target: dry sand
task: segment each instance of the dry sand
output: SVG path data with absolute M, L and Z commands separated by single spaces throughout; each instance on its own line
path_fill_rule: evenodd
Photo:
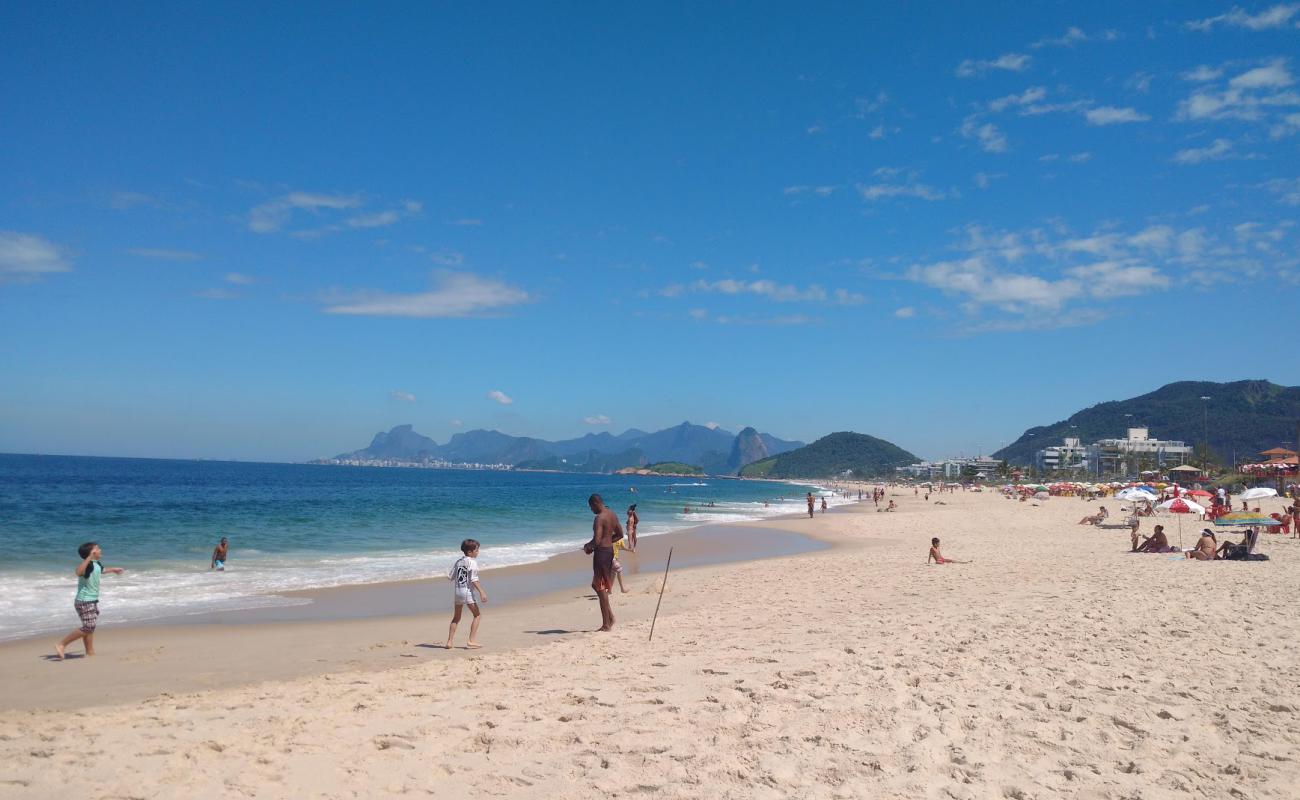
M 72 792 L 84 797 L 374 797 L 401 794 L 468 797 L 774 797 L 1025 798 L 1295 797 L 1300 786 L 1300 700 L 1295 587 L 1300 577 L 1300 541 L 1263 535 L 1268 563 L 1201 563 L 1128 553 L 1128 533 L 1075 526 L 1096 504 L 1057 498 L 1036 507 L 985 494 L 946 494 L 925 502 L 899 489 L 897 514 L 876 514 L 869 503 L 815 519 L 764 523 L 832 541 L 835 549 L 782 558 L 673 573 L 653 643 L 645 642 L 659 581 L 642 574 L 615 605 L 621 623 L 613 634 L 565 633 L 593 627 L 594 602 L 573 591 L 485 618 L 483 651 L 469 654 L 416 647 L 429 639 L 429 618 L 321 624 L 204 627 L 199 635 L 222 646 L 202 652 L 200 665 L 171 654 L 176 638 L 148 642 L 103 628 L 97 659 L 35 665 L 15 647 L 0 656 L 0 796 L 41 798 Z M 307 639 L 348 654 L 382 652 L 383 658 L 317 663 L 329 673 L 180 693 L 185 666 L 219 674 L 228 661 L 246 681 L 260 676 L 275 678 L 298 672 L 275 664 L 311 661 Z M 77 670 L 109 705 L 51 712 L 21 711 L 43 671 Z M 149 699 L 122 704 L 114 677 L 151 659 L 168 663 L 127 692 Z M 931 535 L 943 537 L 945 554 L 974 564 L 924 566 Z

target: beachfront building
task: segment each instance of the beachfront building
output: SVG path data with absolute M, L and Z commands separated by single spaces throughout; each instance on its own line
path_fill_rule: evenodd
M 1035 455 L 1035 467 L 1043 473 L 1064 472 L 1074 472 L 1083 473 L 1088 471 L 1088 457 L 1089 447 L 1083 446 L 1079 438 L 1064 438 L 1062 445 L 1050 446 L 1037 451 Z
M 1157 470 L 1183 463 L 1191 459 L 1194 448 L 1182 441 L 1151 439 L 1147 428 L 1128 428 L 1126 438 L 1102 439 L 1088 446 L 1086 457 L 1090 472 L 1097 476 L 1121 476 L 1140 473 L 1145 470 Z
M 933 481 L 938 480 L 956 482 L 973 479 L 980 480 L 990 480 L 996 477 L 1001 461 L 982 455 L 975 457 L 962 457 L 933 462 L 921 462 L 896 468 L 896 473 L 901 477 Z

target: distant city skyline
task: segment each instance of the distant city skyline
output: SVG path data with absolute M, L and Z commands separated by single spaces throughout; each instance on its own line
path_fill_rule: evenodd
M 1282 346 L 1300 296 L 1300 64 L 1300 4 L 1188 3 L 1005 7 L 677 6 L 570 5 L 388 9 L 224 4 L 207 8 L 14 5 L 0 10 L 0 66 L 5 72 L 0 161 L 0 452 L 303 461 L 362 447 L 375 432 L 406 423 L 440 442 L 474 427 L 554 440 L 635 427 L 651 432 L 687 421 L 810 441 L 837 430 L 867 432 L 929 459 L 992 453 L 1024 432 L 1100 402 L 1143 394 L 1171 381 L 1263 379 L 1300 385 L 1300 368 Z

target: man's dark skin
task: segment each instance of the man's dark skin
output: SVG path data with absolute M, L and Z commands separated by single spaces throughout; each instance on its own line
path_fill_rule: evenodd
M 584 552 L 593 556 L 594 562 L 597 548 L 607 548 L 612 550 L 613 543 L 623 538 L 624 532 L 617 514 L 605 506 L 599 495 L 592 495 L 589 499 L 589 507 L 594 515 L 592 539 L 584 545 Z M 611 631 L 615 622 L 609 600 L 609 593 L 612 587 L 608 585 L 602 585 L 598 577 L 593 576 L 592 587 L 598 596 L 603 624 L 598 631 Z

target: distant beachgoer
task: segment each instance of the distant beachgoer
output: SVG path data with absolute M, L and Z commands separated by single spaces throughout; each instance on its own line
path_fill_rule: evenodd
M 814 514 L 814 507 L 815 501 L 811 492 L 808 492 L 806 496 L 807 509 L 809 518 L 813 518 Z
M 932 538 L 931 545 L 927 559 L 927 565 L 932 561 L 936 564 L 960 564 L 971 563 L 968 561 L 958 561 L 944 558 L 940 551 L 940 539 L 936 537 Z
M 828 507 L 826 498 L 823 496 L 820 503 L 820 512 L 826 512 Z
M 1185 558 L 1199 560 L 1216 560 L 1217 542 L 1214 533 L 1208 529 L 1204 529 L 1194 549 L 1185 553 Z
M 1097 514 L 1082 518 L 1077 524 L 1082 525 L 1098 525 L 1108 518 L 1109 513 L 1105 507 L 1101 506 Z
M 882 511 L 887 512 L 892 512 L 896 510 L 896 504 L 894 500 L 889 500 L 887 507 Z
M 1137 552 L 1139 541 L 1140 536 L 1139 531 L 1141 520 L 1139 516 L 1136 514 L 1130 518 L 1130 527 L 1131 545 L 1132 551 Z
M 636 510 L 636 504 L 631 504 L 627 511 L 627 520 L 626 524 L 627 536 L 627 548 L 629 552 L 635 552 L 637 543 L 637 527 L 639 523 L 639 516 Z
M 101 562 L 102 550 L 96 542 L 87 542 L 78 547 L 78 553 L 82 560 L 75 570 L 78 580 L 77 590 L 74 601 L 74 607 L 82 623 L 80 628 L 66 635 L 56 646 L 57 659 L 63 660 L 67 646 L 78 639 L 84 640 L 85 656 L 94 657 L 94 636 L 99 615 L 100 580 L 103 573 L 122 574 L 125 570 L 119 567 L 104 567 Z
M 602 625 L 598 631 L 610 631 L 616 622 L 610 605 L 609 595 L 614 579 L 614 554 L 613 543 L 623 538 L 624 532 L 616 514 L 607 508 L 599 494 L 592 494 L 588 501 L 590 509 L 594 515 L 592 539 L 582 547 L 584 552 L 593 556 L 593 579 L 591 585 L 598 597 L 602 619 Z
M 450 650 L 453 646 L 453 639 L 462 615 L 463 607 L 469 607 L 473 618 L 466 648 L 475 649 L 481 647 L 477 641 L 477 634 L 481 619 L 481 612 L 477 604 L 487 602 L 487 598 L 480 585 L 477 558 L 480 548 L 480 543 L 473 539 L 465 539 L 461 545 L 462 556 L 455 561 L 446 577 L 453 582 L 454 610 L 445 647 Z M 473 596 L 476 590 L 478 594 L 478 600 Z
M 214 569 L 218 571 L 224 571 L 228 554 L 229 546 L 227 537 L 222 537 L 213 552 L 210 569 Z

